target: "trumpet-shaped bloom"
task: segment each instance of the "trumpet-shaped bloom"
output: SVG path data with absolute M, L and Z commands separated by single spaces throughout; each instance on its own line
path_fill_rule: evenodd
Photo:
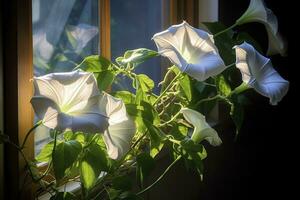
M 178 25 L 174 25 L 162 32 L 155 34 L 153 37 L 159 52 L 161 55 L 166 57 L 183 72 L 187 73 L 192 77 L 200 81 L 203 81 L 212 76 L 214 76 L 222 72 L 226 68 L 223 61 L 218 53 L 217 48 L 214 43 L 213 36 L 206 32 L 192 27 L 188 23 L 184 22 Z
M 242 77 L 243 82 L 249 86 L 255 89 L 260 94 L 269 98 L 272 105 L 276 105 L 286 94 L 288 90 L 289 86 L 289 82 L 282 78 L 279 74 L 273 67 L 271 61 L 267 58 L 263 56 L 255 50 L 253 46 L 245 42 L 243 44 L 235 46 L 236 54 L 236 64 L 237 68 L 241 71 Z
M 113 159 L 119 159 L 129 150 L 132 138 L 136 130 L 136 127 L 134 122 L 127 114 L 125 105 L 123 101 L 105 93 L 101 99 L 99 104 L 101 109 L 109 118 L 109 125 L 108 129 L 104 133 L 104 139 L 107 149 L 108 155 Z
M 265 7 L 263 0 L 251 0 L 248 8 L 244 14 L 237 20 L 237 24 L 239 24 L 239 25 L 251 22 L 258 22 L 264 24 L 266 28 L 269 40 L 269 45 L 267 54 L 269 55 L 273 55 L 279 53 L 284 56 L 286 50 L 286 46 L 281 36 L 278 31 L 278 23 L 277 18 L 271 10 Z
M 209 125 L 206 121 L 205 116 L 204 116 L 200 113 L 194 110 L 186 108 L 182 108 L 181 111 L 184 117 L 188 122 L 194 126 L 194 130 L 192 135 L 191 138 L 194 142 L 198 143 L 204 140 L 207 140 L 210 144 L 214 146 L 218 146 L 221 145 L 222 142 L 216 131 L 212 128 Z
M 46 127 L 60 131 L 71 130 L 74 132 L 79 131 L 87 133 L 101 133 L 108 127 L 108 118 L 100 110 L 98 104 L 100 96 L 101 97 L 95 78 L 92 73 L 82 72 L 78 70 L 77 71 L 62 73 L 53 73 L 38 77 L 34 77 L 34 96 L 30 101 L 37 116 L 43 123 Z

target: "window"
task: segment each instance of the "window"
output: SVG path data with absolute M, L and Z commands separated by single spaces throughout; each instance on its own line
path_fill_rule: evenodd
M 168 8 L 164 7 L 165 2 L 158 0 L 142 0 L 144 1 L 136 0 L 111 0 L 111 54 L 113 59 L 124 54 L 126 50 L 129 50 L 143 47 L 155 50 L 156 48 L 154 42 L 150 40 L 154 34 L 163 30 L 164 22 L 164 12 L 168 10 Z M 137 72 L 146 74 L 152 78 L 157 84 L 161 78 L 161 58 L 156 58 L 144 63 L 136 69 Z M 126 90 L 130 88 L 129 82 L 125 80 L 121 80 L 119 84 L 114 87 L 116 88 Z
M 38 76 L 53 72 L 57 72 L 70 71 L 86 56 L 93 54 L 101 54 L 99 32 L 105 32 L 105 30 L 100 30 L 98 0 L 78 0 L 64 1 L 58 0 L 50 1 L 32 0 L 32 19 L 33 57 L 34 75 Z M 142 1 L 138 0 L 112 0 L 110 3 L 110 20 L 111 56 L 113 60 L 117 57 L 123 55 L 126 50 L 142 47 L 151 49 L 155 49 L 154 42 L 150 40 L 152 36 L 163 29 L 164 21 L 163 9 L 166 10 L 164 1 L 158 0 L 146 0 Z M 158 83 L 161 78 L 160 58 L 156 58 L 140 66 L 137 71 L 149 75 L 152 79 Z M 45 126 L 40 126 L 35 135 L 35 156 L 39 153 L 42 147 L 51 140 L 49 131 Z M 126 90 L 130 89 L 128 80 L 120 80 L 119 84 L 112 88 Z
M 50 1 L 32 0 L 32 26 L 33 48 L 33 57 L 34 75 L 38 76 L 54 72 L 58 72 L 71 71 L 77 64 L 81 62 L 84 57 L 93 54 L 99 54 L 99 29 L 98 0 L 72 0 L 66 1 L 56 0 Z M 35 154 L 39 153 L 40 149 L 50 140 L 48 128 L 41 126 L 35 135 Z
M 209 2 L 210 0 L 114 0 L 70 0 L 66 1 L 58 0 L 47 1 L 41 0 L 13 0 L 9 1 L 1 1 L 1 13 L 2 19 L 6 23 L 2 23 L 3 33 L 3 60 L 4 72 L 3 76 L 4 106 L 5 132 L 9 134 L 11 140 L 15 143 L 22 143 L 27 132 L 33 125 L 34 117 L 30 103 L 32 92 L 32 82 L 28 81 L 34 76 L 56 71 L 67 71 L 73 68 L 74 64 L 81 60 L 83 56 L 98 53 L 108 58 L 114 58 L 124 53 L 124 50 L 139 47 L 154 48 L 154 43 L 150 40 L 153 33 L 160 31 L 172 24 L 180 22 L 184 19 L 193 25 L 197 25 L 200 2 Z M 25 164 L 16 150 L 6 145 L 5 150 L 5 169 L 10 169 L 5 171 L 5 195 L 11 199 L 32 199 L 32 188 L 29 183 L 21 196 L 15 192 L 13 188 L 18 188 L 23 179 Z M 142 65 L 138 70 L 142 70 L 157 81 L 160 77 L 159 59 Z M 31 134 L 25 151 L 26 156 L 31 160 L 34 156 L 34 146 L 37 152 L 46 137 L 34 139 Z M 83 29 L 91 30 L 89 36 L 76 43 L 76 37 L 73 33 Z M 66 62 L 65 56 L 72 61 Z M 42 44 L 47 48 L 38 48 Z M 200 9 L 206 10 L 206 5 Z M 126 24 L 127 19 L 131 21 Z

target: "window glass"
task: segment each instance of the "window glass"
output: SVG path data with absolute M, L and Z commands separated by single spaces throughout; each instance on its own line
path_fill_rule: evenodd
M 93 54 L 99 54 L 99 25 L 98 4 L 98 0 L 32 0 L 33 46 L 33 53 L 34 75 L 38 76 L 53 72 L 62 72 L 71 70 L 86 56 Z M 49 131 L 44 127 L 40 127 L 37 134 L 35 134 L 35 153 L 37 154 L 43 145 L 50 140 Z
M 154 34 L 163 30 L 164 15 L 163 15 L 162 11 L 166 11 L 169 9 L 163 8 L 165 2 L 160 0 L 111 0 L 111 47 L 112 59 L 123 55 L 125 51 L 142 47 L 156 50 L 155 44 L 151 39 Z M 158 58 L 154 58 L 144 63 L 135 70 L 139 73 L 145 73 L 157 83 L 161 80 L 161 60 Z M 115 86 L 114 89 L 121 89 L 128 90 L 130 87 L 130 82 L 127 80 L 120 80 L 120 83 Z

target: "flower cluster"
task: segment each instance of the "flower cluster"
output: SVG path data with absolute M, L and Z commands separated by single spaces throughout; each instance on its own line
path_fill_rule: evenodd
M 81 195 L 82 199 L 95 199 L 99 197 L 106 199 L 140 199 L 140 195 L 147 191 L 157 184 L 178 160 L 184 160 L 187 167 L 195 169 L 202 179 L 203 171 L 203 161 L 207 156 L 205 145 L 218 146 L 222 144 L 222 138 L 209 122 L 210 114 L 220 100 L 230 108 L 230 115 L 238 131 L 242 125 L 242 112 L 244 104 L 241 99 L 246 98 L 243 92 L 251 89 L 268 98 L 271 105 L 277 105 L 288 92 L 289 82 L 280 76 L 273 66 L 270 59 L 264 56 L 259 47 L 248 37 L 240 37 L 239 32 L 230 30 L 240 25 L 252 22 L 264 23 L 269 39 L 269 47 L 266 54 L 271 55 L 278 53 L 285 56 L 286 45 L 279 33 L 277 20 L 272 11 L 266 8 L 262 0 L 251 0 L 249 7 L 236 23 L 228 28 L 220 23 L 204 23 L 205 30 L 194 28 L 186 22 L 173 26 L 152 36 L 158 51 L 141 48 L 127 51 L 113 62 L 97 55 L 87 57 L 70 72 L 53 73 L 33 78 L 34 94 L 30 102 L 39 121 L 28 133 L 22 145 L 18 150 L 22 152 L 29 134 L 41 124 L 50 130 L 52 140 L 45 145 L 34 161 L 30 162 L 25 159 L 32 178 L 45 191 L 50 191 L 54 199 L 62 197 L 69 199 L 77 199 L 69 192 L 59 192 L 59 186 L 69 181 L 80 180 L 82 190 Z M 157 85 L 158 94 L 154 92 L 155 82 L 145 74 L 136 74 L 136 67 L 148 60 L 160 56 L 168 58 L 172 64 L 168 69 L 162 82 Z M 147 187 L 143 187 L 143 183 L 154 167 L 156 155 L 166 148 L 171 154 L 173 161 L 157 180 Z M 68 35 L 77 42 L 72 45 L 75 51 L 85 46 L 96 32 L 93 27 L 82 26 L 68 26 Z M 121 81 L 124 77 L 132 83 L 131 90 L 114 91 L 112 85 Z M 131 186 L 132 170 L 135 170 L 140 191 L 134 191 Z M 38 162 L 48 162 L 48 169 L 43 173 L 37 171 Z M 232 72 L 240 72 L 241 76 L 239 82 L 233 82 Z M 49 182 L 43 178 L 51 173 L 56 180 Z M 10 141 L 7 137 L 0 136 L 0 140 Z M 46 37 L 42 37 L 41 41 L 47 44 Z M 43 49 L 38 50 L 43 54 Z

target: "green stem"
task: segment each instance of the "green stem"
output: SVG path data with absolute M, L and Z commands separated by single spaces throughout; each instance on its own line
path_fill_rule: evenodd
M 141 191 L 136 194 L 136 195 L 140 195 L 144 193 L 149 190 L 159 182 L 167 173 L 181 158 L 181 156 L 178 156 L 166 169 L 160 176 L 160 177 L 150 185 Z
M 21 149 L 23 149 L 24 148 L 27 141 L 31 133 L 38 127 L 42 124 L 42 121 L 41 120 L 39 121 L 28 131 L 22 144 L 20 148 Z
M 157 104 L 159 101 L 164 95 L 172 86 L 175 81 L 177 81 L 177 79 L 181 76 L 181 72 L 179 72 L 169 84 L 165 90 L 160 94 L 153 104 L 153 106 Z
M 205 102 L 216 100 L 221 99 L 222 99 L 226 98 L 220 95 L 215 95 L 217 96 L 211 97 L 204 99 L 201 100 L 196 103 L 195 107 L 197 107 L 201 104 Z
M 228 65 L 227 64 L 226 68 L 232 67 L 232 66 L 236 65 L 236 63 L 232 63 Z
M 235 24 L 234 24 L 231 26 L 215 34 L 214 33 L 214 38 L 215 38 L 222 34 L 227 32 L 228 31 L 232 29 L 238 25 L 236 22 Z
M 164 77 L 163 81 L 158 84 L 163 86 L 161 87 L 163 87 L 164 83 L 166 82 L 168 77 L 168 76 L 174 71 L 170 70 L 170 68 L 169 68 Z
M 173 138 L 168 138 L 169 141 L 175 144 L 181 145 L 180 144 L 182 143 L 178 140 L 172 139 Z
M 159 125 L 159 127 L 165 126 L 166 125 L 170 123 L 176 119 L 181 113 L 180 111 L 178 112 L 168 121 L 164 123 Z
M 230 93 L 228 97 L 231 97 L 232 95 L 236 95 L 241 93 L 249 89 L 251 89 L 251 87 L 250 87 L 245 83 L 243 82 L 242 84 L 237 87 Z

